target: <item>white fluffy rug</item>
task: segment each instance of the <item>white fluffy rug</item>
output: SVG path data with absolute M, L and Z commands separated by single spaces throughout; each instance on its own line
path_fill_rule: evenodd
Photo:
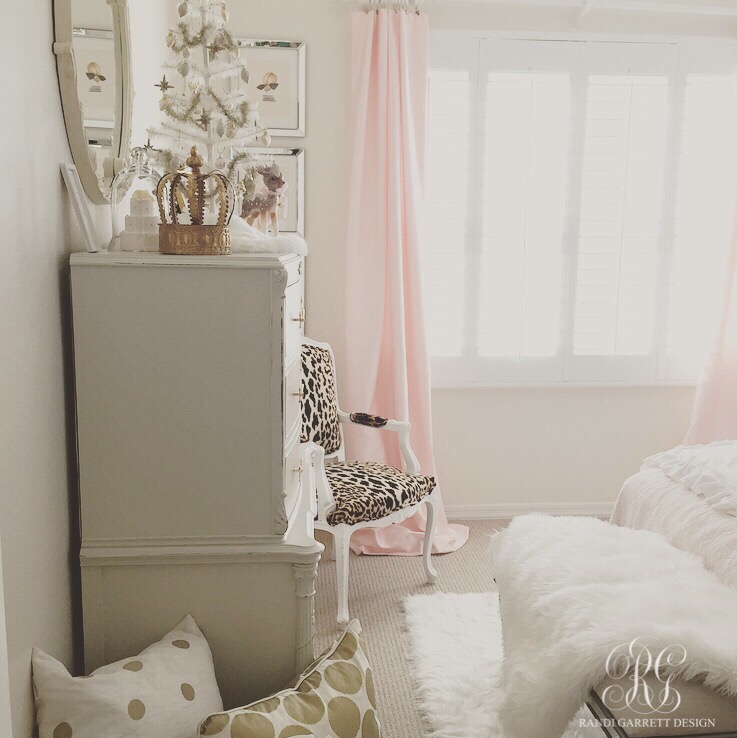
M 432 738 L 502 738 L 497 714 L 503 697 L 500 681 L 503 656 L 501 624 L 497 594 L 442 594 L 410 596 L 405 602 L 405 620 L 410 666 L 420 711 L 429 727 Z M 579 729 L 579 719 L 594 720 L 584 707 L 571 724 L 564 738 L 603 738 L 601 730 L 589 725 Z

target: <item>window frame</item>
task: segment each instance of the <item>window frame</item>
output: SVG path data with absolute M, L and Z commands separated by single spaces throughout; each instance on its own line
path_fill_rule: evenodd
M 573 302 L 569 291 L 575 288 L 579 240 L 572 238 L 570 218 L 580 210 L 581 163 L 583 144 L 572 155 L 575 159 L 568 188 L 570 202 L 566 219 L 565 265 L 562 300 L 561 326 L 566 325 L 558 355 L 554 357 L 488 358 L 469 355 L 467 333 L 475 329 L 476 315 L 462 325 L 464 357 L 431 357 L 433 387 L 440 389 L 585 388 L 694 387 L 698 379 L 670 379 L 663 364 L 667 325 L 665 320 L 668 303 L 662 296 L 656 299 L 655 337 L 651 354 L 645 357 L 616 357 L 648 363 L 648 378 L 583 380 L 572 377 Z M 478 155 L 476 144 L 483 140 L 478 109 L 484 51 L 481 43 L 487 40 L 580 42 L 675 46 L 676 56 L 674 83 L 670 87 L 669 98 L 674 110 L 682 111 L 686 74 L 693 71 L 682 66 L 682 55 L 704 47 L 723 47 L 737 59 L 737 39 L 730 37 L 672 36 L 645 34 L 605 34 L 574 32 L 531 32 L 434 29 L 431 33 L 431 69 L 439 69 L 437 48 L 442 43 L 442 54 L 447 57 L 447 70 L 469 71 L 470 148 Z M 673 250 L 673 234 L 675 205 L 677 149 L 680 143 L 682 115 L 670 113 L 669 117 L 665 183 L 663 192 L 664 204 L 661 217 L 664 227 L 659 236 L 659 261 L 656 282 L 658 291 L 669 289 L 666 278 Z M 481 218 L 481 208 L 469 208 L 467 214 L 466 240 L 463 253 L 466 272 L 478 270 L 480 250 L 477 244 Z M 577 92 L 572 109 L 571 136 L 582 136 L 584 131 L 586 95 Z M 469 177 L 469 197 L 473 196 L 473 187 L 479 192 L 484 168 L 476 166 L 473 178 Z M 477 61 L 477 65 L 456 63 L 447 53 L 452 44 L 462 58 L 468 59 L 468 53 Z M 585 75 L 582 68 L 571 81 L 572 87 L 585 87 Z M 552 364 L 559 366 L 558 378 L 550 380 Z M 494 365 L 496 377 L 491 377 L 484 365 Z M 466 298 L 464 305 L 475 304 L 475 297 Z

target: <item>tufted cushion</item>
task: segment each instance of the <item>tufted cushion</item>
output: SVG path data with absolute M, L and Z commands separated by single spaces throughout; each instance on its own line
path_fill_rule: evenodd
M 333 362 L 330 352 L 326 349 L 310 345 L 303 345 L 301 355 L 303 376 L 302 381 L 303 396 L 301 401 L 302 419 L 301 442 L 311 441 L 322 447 L 327 454 L 333 453 L 339 449 L 342 443 L 335 386 Z
M 199 729 L 199 736 L 225 738 L 380 738 L 380 727 L 376 712 L 376 701 L 372 671 L 364 649 L 360 623 L 355 619 L 336 642 L 301 675 L 293 687 L 244 707 L 212 715 L 202 722 Z
M 344 462 L 327 465 L 325 470 L 336 504 L 335 508 L 327 515 L 327 521 L 331 526 L 345 523 L 350 525 L 358 523 L 381 519 L 399 510 L 416 504 L 433 491 L 436 485 L 434 478 L 420 475 L 408 475 L 394 467 L 372 462 Z

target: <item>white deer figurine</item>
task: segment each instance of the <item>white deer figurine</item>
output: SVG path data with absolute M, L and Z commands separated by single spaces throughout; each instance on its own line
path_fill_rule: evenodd
M 256 168 L 256 172 L 262 176 L 266 188 L 251 195 L 246 194 L 243 200 L 241 215 L 250 225 L 254 226 L 267 233 L 271 230 L 273 236 L 279 236 L 278 220 L 280 207 L 284 207 L 286 199 L 284 194 L 288 186 L 284 179 L 278 166 L 274 163 L 270 166 L 263 165 Z

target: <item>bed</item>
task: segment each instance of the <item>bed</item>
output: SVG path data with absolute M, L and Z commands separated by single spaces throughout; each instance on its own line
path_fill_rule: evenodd
M 712 571 L 726 584 L 737 588 L 737 517 L 716 508 L 682 483 L 671 479 L 659 468 L 646 468 L 631 477 L 624 483 L 610 520 L 617 525 L 654 531 L 662 534 L 675 547 L 694 553 L 702 558 L 707 568 Z

